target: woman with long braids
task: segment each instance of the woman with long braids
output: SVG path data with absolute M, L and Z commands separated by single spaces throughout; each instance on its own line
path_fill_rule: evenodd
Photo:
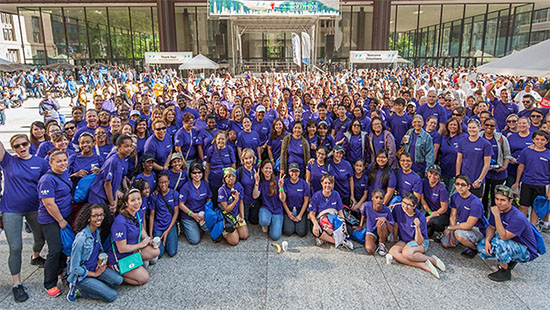
M 122 284 L 123 278 L 119 273 L 107 267 L 107 262 L 99 261 L 99 255 L 104 252 L 100 235 L 101 229 L 106 219 L 110 217 L 110 213 L 106 204 L 87 204 L 80 212 L 74 224 L 74 230 L 77 234 L 73 243 L 70 259 L 67 272 L 69 274 L 68 281 L 70 284 L 70 289 L 67 298 L 70 301 L 75 301 L 78 294 L 76 294 L 77 288 L 81 297 L 99 300 L 106 302 L 113 302 L 117 297 L 116 287 Z

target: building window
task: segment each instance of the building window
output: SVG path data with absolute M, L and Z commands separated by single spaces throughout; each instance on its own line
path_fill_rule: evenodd
M 34 43 L 43 43 L 41 34 L 40 32 L 41 28 L 40 19 L 38 16 L 32 16 L 32 31 L 33 39 Z
M 3 37 L 5 41 L 15 41 L 15 37 L 14 34 L 13 29 L 8 28 L 4 28 L 3 31 Z
M 10 24 L 10 25 L 12 24 L 11 19 L 11 15 L 7 13 L 0 13 L 0 19 L 3 24 Z
M 7 60 L 14 63 L 19 63 L 19 50 L 17 49 L 8 49 L 7 54 Z

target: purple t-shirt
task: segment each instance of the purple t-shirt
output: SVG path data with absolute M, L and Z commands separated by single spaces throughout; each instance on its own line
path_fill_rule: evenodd
M 42 176 L 38 183 L 38 196 L 40 200 L 37 219 L 40 224 L 48 224 L 56 222 L 56 221 L 47 210 L 42 201 L 45 198 L 54 198 L 56 204 L 63 218 L 67 219 L 72 214 L 72 197 L 71 192 L 72 190 L 71 183 L 68 172 L 66 171 L 59 175 L 49 170 L 49 171 Z
M 423 115 L 422 116 L 425 121 L 428 117 L 433 115 L 436 116 L 438 121 L 438 125 L 447 121 L 447 113 L 444 107 L 436 103 L 434 107 L 429 107 L 428 103 L 423 105 L 419 106 L 417 110 L 417 114 Z
M 449 192 L 441 182 L 439 182 L 433 187 L 430 186 L 428 179 L 423 179 L 423 192 L 424 198 L 430 210 L 435 211 L 439 210 L 441 207 L 441 202 L 449 202 Z M 449 214 L 450 210 L 448 207 L 446 214 Z
M 279 158 L 280 157 L 282 142 L 282 137 L 280 137 L 273 139 L 270 137 L 268 141 L 268 146 L 271 146 L 271 150 L 273 155 L 273 157 L 275 160 Z
M 309 197 L 310 193 L 309 186 L 305 180 L 299 178 L 297 182 L 293 184 L 290 178 L 286 178 L 284 183 L 283 188 L 286 194 L 286 202 L 288 207 L 291 211 L 295 207 L 299 213 L 304 203 L 305 197 Z
M 372 145 L 373 145 L 375 155 L 379 150 L 384 149 L 385 145 L 384 131 L 379 135 L 377 135 L 373 133 Z
M 310 178 L 311 189 L 311 193 L 314 193 L 322 189 L 322 187 L 320 181 L 321 177 L 325 174 L 328 174 L 331 170 L 330 164 L 326 163 L 322 166 L 317 163 L 317 161 L 313 162 L 315 163 L 308 163 L 307 168 L 307 169 L 310 173 L 311 177 Z
M 393 226 L 395 223 L 392 212 L 386 205 L 382 205 L 381 211 L 374 210 L 372 201 L 369 201 L 364 204 L 362 212 L 362 215 L 366 217 L 366 228 L 367 232 L 373 233 L 377 231 L 377 218 L 382 217 L 386 218 L 389 224 L 389 225 Z
M 229 205 L 233 203 L 234 199 L 232 195 L 232 190 L 236 190 L 239 194 L 239 199 L 232 210 L 231 211 L 232 215 L 236 217 L 239 213 L 239 207 L 242 200 L 243 202 L 243 196 L 244 190 L 242 186 L 239 182 L 238 183 L 237 181 L 232 189 L 228 188 L 225 184 L 219 188 L 218 193 L 218 203 L 225 202 Z
M 112 183 L 112 194 L 115 195 L 117 190 L 120 186 L 122 182 L 123 178 L 124 168 L 125 164 L 123 160 L 115 153 L 114 155 L 109 157 L 101 168 L 90 188 L 88 202 L 93 203 L 107 203 L 107 198 L 104 187 L 104 182 L 110 180 Z
M 69 156 L 69 165 L 68 170 L 70 175 L 76 172 L 81 170 L 85 170 L 89 173 L 91 173 L 92 168 L 100 168 L 103 162 L 99 155 L 95 154 L 95 153 L 88 157 L 83 156 L 79 153 Z
M 270 181 L 266 180 L 261 180 L 259 185 L 259 189 L 261 193 L 262 203 L 262 207 L 267 209 L 271 214 L 276 215 L 283 215 L 283 208 L 281 200 L 279 199 L 279 195 L 278 178 L 273 175 L 272 178 L 275 177 L 275 181 L 276 185 L 275 192 L 272 196 L 269 196 Z
M 449 178 L 455 177 L 456 173 L 456 168 L 457 154 L 459 150 L 459 145 L 461 140 L 465 138 L 467 139 L 467 135 L 461 134 L 462 135 L 457 135 L 451 138 L 443 135 L 440 148 L 440 161 L 442 172 L 442 176 Z
M 262 122 L 258 122 L 256 118 L 255 120 L 254 118 L 252 126 L 252 130 L 258 133 L 260 140 L 260 144 L 263 145 L 268 140 L 270 132 L 271 132 L 271 124 L 268 120 L 264 119 L 263 118 Z
M 169 135 L 165 135 L 164 140 L 158 140 L 156 136 L 152 135 L 147 140 L 144 147 L 144 153 L 148 153 L 153 155 L 157 164 L 163 166 L 171 152 L 173 147 L 171 140 Z
M 497 123 L 498 129 L 502 130 L 502 129 L 506 127 L 506 119 L 510 114 L 515 113 L 517 114 L 519 109 L 517 104 L 513 102 L 508 102 L 510 103 L 504 104 L 500 99 L 496 98 L 491 102 L 494 107 L 493 114 L 495 119 Z
M 118 214 L 115 218 L 111 227 L 111 234 L 113 242 L 117 257 L 119 260 L 134 253 L 130 252 L 120 253 L 116 245 L 116 241 L 126 240 L 128 245 L 134 245 L 139 243 L 140 227 L 139 221 L 137 215 L 129 219 L 125 217 L 121 214 Z M 116 263 L 114 256 L 112 252 L 112 246 L 107 249 L 109 257 L 109 265 L 113 265 Z
M 394 136 L 396 141 L 395 142 L 397 148 L 399 148 L 401 144 L 403 136 L 404 136 L 408 129 L 412 128 L 412 118 L 406 112 L 402 117 L 394 113 L 387 118 L 386 122 L 388 126 L 388 130 L 390 130 Z
M 93 235 L 93 249 L 91 254 L 89 258 L 84 264 L 84 265 L 88 271 L 90 271 L 94 272 L 96 269 L 98 262 L 98 258 L 100 249 L 100 245 L 99 234 L 97 230 Z
M 296 139 L 292 136 L 290 136 L 290 140 L 288 146 L 288 164 L 292 163 L 296 163 L 300 166 L 300 170 L 303 171 L 304 169 L 304 161 L 303 142 L 301 138 L 300 139 Z
M 221 186 L 223 182 L 223 169 L 229 167 L 236 162 L 236 157 L 234 152 L 232 148 L 227 146 L 221 150 L 216 146 L 212 146 L 207 150 L 205 159 L 210 165 L 209 177 L 208 178 L 209 182 L 212 186 L 217 187 Z
M 382 175 L 383 169 L 378 169 L 375 180 L 369 180 L 370 186 L 369 184 L 368 191 L 368 200 L 370 200 L 372 195 L 373 190 L 377 189 L 381 189 L 387 192 L 388 188 L 392 188 L 395 189 L 396 187 L 397 179 L 396 181 L 396 176 L 392 169 L 388 169 L 389 176 L 388 177 L 388 182 L 387 187 L 384 187 L 383 183 L 382 182 Z M 373 165 L 372 163 L 367 171 L 370 171 L 370 169 L 374 169 Z
M 358 201 L 363 197 L 364 191 L 368 189 L 368 176 L 366 172 L 363 172 L 362 176 L 360 178 L 356 178 L 355 172 L 353 175 L 354 185 L 354 198 Z
M 393 208 L 392 213 L 394 219 L 398 226 L 398 235 L 400 240 L 407 243 L 415 240 L 415 229 L 414 218 L 419 218 L 420 222 L 421 233 L 425 240 L 429 239 L 428 238 L 427 229 L 427 224 L 425 216 L 417 209 L 415 209 L 415 213 L 412 217 L 406 214 L 402 207 L 401 202 Z
M 350 197 L 350 186 L 349 179 L 354 175 L 354 171 L 350 163 L 346 160 L 342 159 L 340 163 L 336 164 L 331 158 L 330 163 L 331 169 L 330 174 L 334 176 L 334 189 L 345 199 Z
M 170 169 L 168 170 L 162 171 L 167 174 L 168 174 L 170 181 L 169 188 L 173 189 L 179 192 L 179 191 L 183 185 L 187 182 L 187 172 L 182 170 L 183 171 L 178 172 L 174 172 Z
M 247 170 L 244 166 L 237 169 L 237 180 L 243 187 L 244 192 L 240 194 L 242 195 L 244 204 L 250 204 L 254 202 L 253 195 L 253 190 L 255 182 L 254 175 L 256 170 L 258 169 L 253 166 L 251 170 Z
M 465 223 L 470 216 L 477 218 L 479 219 L 474 226 L 478 227 L 481 233 L 485 234 L 486 227 L 485 222 L 486 220 L 483 214 L 484 212 L 484 208 L 479 198 L 474 195 L 470 193 L 468 197 L 464 198 L 458 193 L 454 193 L 451 197 L 450 207 L 457 210 L 457 223 Z
M 527 148 L 520 152 L 519 163 L 525 165 L 524 171 L 521 178 L 522 183 L 533 185 L 544 186 L 550 184 L 550 150 L 546 149 L 543 151 L 538 151 Z
M 423 191 L 421 178 L 413 171 L 407 174 L 406 175 L 401 169 L 397 175 L 397 190 L 401 196 L 405 195 L 407 193 L 412 192 L 422 194 Z
M 175 138 L 174 145 L 181 146 L 181 151 L 185 161 L 193 160 L 197 159 L 197 148 L 196 146 L 200 144 L 198 134 L 196 130 L 192 128 L 190 132 L 188 132 L 182 126 L 177 132 Z M 164 165 L 164 162 L 158 164 Z
M 196 188 L 191 180 L 183 185 L 180 191 L 181 196 L 180 199 L 189 209 L 195 213 L 197 213 L 204 210 L 204 206 L 206 203 L 206 201 L 212 197 L 212 193 L 208 184 L 206 181 L 202 180 L 199 188 Z M 191 219 L 191 217 L 181 212 L 180 215 L 182 219 Z
M 484 164 L 484 156 L 492 156 L 492 150 L 491 145 L 486 139 L 482 137 L 478 137 L 476 141 L 472 142 L 467 136 L 459 144 L 458 149 L 458 153 L 462 153 L 463 157 L 461 169 L 461 173 L 466 174 L 470 178 L 471 182 L 473 182 L 478 179 L 482 171 Z M 483 183 L 486 180 L 482 180 Z
M 21 213 L 34 211 L 38 211 L 39 203 L 37 186 L 40 179 L 49 169 L 48 163 L 42 158 L 34 156 L 28 159 L 23 159 L 5 152 L 4 158 L 0 163 L 4 176 L 4 188 L 3 197 L 0 201 L 0 212 Z
M 332 190 L 329 197 L 324 197 L 322 190 L 321 190 L 314 193 L 309 204 L 308 211 L 311 211 L 317 214 L 327 209 L 331 208 L 339 211 L 343 209 L 343 205 L 340 196 L 336 190 Z
M 505 213 L 500 213 L 501 220 L 503 225 L 505 229 L 515 235 L 511 240 L 523 245 L 527 246 L 530 256 L 530 261 L 538 257 L 537 243 L 536 240 L 531 223 L 523 213 L 514 207 L 511 207 L 509 211 Z M 489 220 L 489 224 L 494 227 L 496 227 L 494 215 L 491 212 Z
M 181 199 L 181 195 L 171 188 L 168 193 L 164 196 L 164 200 L 162 199 L 162 195 L 159 190 L 159 193 L 151 196 L 151 202 L 149 206 L 153 210 L 155 210 L 155 215 L 153 229 L 154 233 L 162 233 L 167 230 L 169 226 L 172 219 L 173 207 L 178 206 Z
M 238 132 L 238 137 L 236 142 L 236 146 L 242 148 L 242 149 L 249 148 L 253 150 L 256 156 L 258 156 L 257 151 L 257 147 L 261 145 L 260 142 L 260 138 L 257 132 L 253 131 L 249 132 L 243 131 L 239 133 Z
M 363 147 L 365 147 L 366 148 L 368 144 L 361 140 L 362 134 L 357 134 L 359 135 L 351 135 L 346 144 L 347 144 L 345 158 L 351 163 L 355 162 L 356 160 L 360 159 L 364 160 L 365 157 L 363 151 Z

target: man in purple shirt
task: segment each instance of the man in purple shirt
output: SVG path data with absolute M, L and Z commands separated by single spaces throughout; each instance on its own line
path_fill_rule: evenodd
M 506 186 L 499 185 L 496 189 L 495 196 L 495 206 L 491 207 L 491 214 L 485 238 L 478 243 L 478 250 L 482 259 L 496 257 L 498 264 L 498 270 L 488 275 L 489 279 L 499 282 L 507 281 L 511 279 L 511 270 L 515 267 L 518 262 L 525 263 L 533 260 L 539 256 L 537 242 L 534 229 L 522 212 L 512 206 L 512 201 L 514 197 L 512 190 Z
M 444 134 L 445 130 L 445 124 L 447 120 L 446 116 L 447 113 L 444 107 L 438 104 L 436 100 L 437 98 L 437 94 L 435 90 L 429 90 L 427 97 L 427 104 L 422 105 L 417 108 L 417 114 L 423 115 L 423 119 L 427 119 L 428 117 L 433 115 L 437 117 L 439 125 L 439 130 L 438 130 L 440 134 Z

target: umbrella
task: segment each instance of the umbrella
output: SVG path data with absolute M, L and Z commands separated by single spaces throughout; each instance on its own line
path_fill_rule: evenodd
M 54 70 L 72 70 L 76 68 L 77 67 L 73 65 L 68 63 L 53 63 L 55 64 L 51 64 L 44 66 L 45 69 Z
M 181 70 L 210 69 L 218 69 L 219 65 L 213 61 L 206 57 L 201 54 L 198 54 L 198 55 L 187 61 L 179 66 L 180 71 Z

